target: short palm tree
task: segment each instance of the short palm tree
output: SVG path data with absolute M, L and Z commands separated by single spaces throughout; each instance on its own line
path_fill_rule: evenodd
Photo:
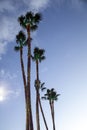
M 41 112 L 43 119 L 46 129 L 47 130 L 48 130 L 47 122 L 46 121 L 44 113 L 41 102 L 40 97 L 40 93 L 39 91 L 38 99 L 38 103 L 40 107 Z M 39 89 L 42 91 L 44 91 L 46 88 L 44 86 L 45 83 L 41 83 L 39 79 Z M 38 83 L 36 79 L 35 81 L 35 88 L 37 88 L 38 87 Z M 37 118 L 39 116 L 39 113 L 38 115 L 36 114 Z M 36 103 L 36 106 L 38 104 Z M 37 103 L 37 100 L 36 98 L 36 100 Z M 35 119 L 37 120 L 38 118 Z M 36 97 L 37 98 L 37 95 Z M 38 107 L 38 109 L 39 109 L 39 108 Z M 36 109 L 36 111 L 37 111 L 37 110 Z M 39 121 L 38 120 L 38 122 L 39 122 Z
M 47 130 L 48 130 L 48 127 L 45 117 L 42 106 L 40 98 L 40 95 L 39 97 L 39 102 L 40 108 L 44 122 L 46 129 Z M 44 88 L 44 83 L 45 85 L 44 81 L 42 84 L 40 81 L 40 89 L 42 92 L 47 89 L 46 88 L 45 86 Z
M 54 101 L 55 101 L 59 98 L 57 97 L 61 94 L 57 94 L 57 93 L 54 89 L 54 88 L 50 89 L 47 89 L 47 91 L 45 95 L 43 95 L 45 96 L 41 98 L 48 100 L 49 100 L 50 107 L 51 111 L 52 120 L 53 124 L 53 130 L 55 130 L 55 126 L 54 113 Z
M 36 118 L 37 126 L 37 130 L 40 130 L 40 126 L 39 113 L 39 103 L 42 103 L 40 101 L 40 95 L 39 91 L 40 87 L 39 72 L 39 62 L 40 62 L 45 59 L 44 52 L 46 52 L 42 49 L 37 48 L 39 47 L 35 47 L 34 50 L 33 54 L 35 55 L 31 57 L 33 58 L 32 59 L 36 62 L 36 78 L 35 82 L 36 94 Z M 41 105 L 42 104 L 40 104 L 40 105 Z
M 28 52 L 27 67 L 27 102 L 29 114 L 29 129 L 27 130 L 33 130 L 33 121 L 32 116 L 31 101 L 31 89 L 30 85 L 31 75 L 30 76 L 31 70 L 31 33 L 29 32 L 36 30 L 41 19 L 41 15 L 38 13 L 35 14 L 31 12 L 27 12 L 25 16 L 23 16 L 23 15 L 18 18 L 18 20 L 20 24 L 23 28 L 27 30 L 28 39 L 27 40 Z

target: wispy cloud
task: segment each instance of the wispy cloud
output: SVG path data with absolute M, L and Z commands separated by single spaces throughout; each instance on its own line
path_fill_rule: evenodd
M 0 61 L 2 59 L 1 55 L 4 54 L 5 54 L 6 50 L 6 48 L 7 42 L 4 42 L 0 41 Z
M 51 1 L 47 0 L 36 0 L 38 1 L 34 0 L 30 0 L 30 7 L 33 9 L 37 10 L 38 12 L 38 10 L 47 8 L 49 6 L 49 2 Z
M 13 0 L 15 1 L 10 0 L 6 1 L 8 0 L 0 0 L 0 60 L 2 59 L 2 55 L 6 53 L 6 50 L 7 44 L 15 40 L 15 36 L 17 33 L 19 29 L 19 26 L 17 20 L 18 16 L 25 12 L 29 10 L 36 10 L 38 11 L 43 9 L 47 7 L 48 5 L 49 0 L 36 0 L 38 1 L 34 0 Z
M 6 53 L 7 45 L 9 43 L 13 41 L 14 41 L 15 37 L 16 33 L 17 35 L 18 30 L 16 29 L 19 29 L 18 24 L 16 19 L 12 18 L 9 17 L 9 18 L 6 16 L 2 17 L 4 16 L 1 16 L 0 25 L 0 30 L 1 28 L 0 33 L 0 57 L 3 56 L 1 55 Z
M 5 0 L 0 0 L 0 60 L 2 59 L 2 55 L 6 53 L 6 50 L 7 44 L 15 40 L 15 35 L 17 34 L 20 27 L 17 21 L 18 16 L 19 16 L 29 10 L 38 11 L 39 11 L 43 10 L 52 5 L 57 5 L 55 6 L 65 4 L 66 4 L 66 3 L 73 6 L 78 7 L 84 2 L 86 2 L 87 0 L 7 0 L 9 1 Z M 56 7 L 58 8 L 60 6 Z
M 17 74 L 15 73 L 11 73 L 8 71 L 3 70 L 5 69 L 1 69 L 0 72 L 0 79 L 5 80 L 11 80 L 17 78 Z

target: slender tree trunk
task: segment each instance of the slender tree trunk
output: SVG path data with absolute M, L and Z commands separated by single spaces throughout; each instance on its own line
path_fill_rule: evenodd
M 23 56 L 23 51 L 21 47 L 20 50 L 20 57 L 21 67 L 23 80 L 24 86 L 25 98 L 25 102 L 26 108 L 25 106 L 26 110 L 26 130 L 29 130 L 29 116 L 28 112 L 27 99 L 27 92 L 26 79 L 24 67 Z
M 39 86 L 40 88 L 39 83 L 39 73 L 38 60 L 36 60 L 36 73 L 37 81 L 36 94 L 36 118 L 37 126 L 37 130 L 40 130 L 40 125 L 39 112 Z
M 47 130 L 48 130 L 48 128 L 46 120 L 44 114 L 42 107 L 41 100 L 40 99 L 40 95 L 39 98 L 39 102 L 40 108 L 42 115 L 44 122 L 46 129 Z
M 27 101 L 29 116 L 29 123 L 30 127 L 29 130 L 33 130 L 33 122 L 32 115 L 31 102 L 31 88 L 30 84 L 31 76 L 30 78 L 31 70 L 31 49 L 30 36 L 30 26 L 27 27 L 28 39 L 28 56 L 27 69 Z
M 53 130 L 55 130 L 55 126 L 54 115 L 54 102 L 49 101 L 51 102 L 49 102 L 50 104 L 51 113 L 53 125 Z
M 40 130 L 40 125 L 39 120 L 40 122 L 39 117 L 39 106 L 38 102 L 39 104 L 38 99 L 38 90 L 36 90 L 36 118 L 37 126 L 37 130 Z
M 26 130 L 30 130 L 29 117 L 29 115 L 28 106 L 26 102 Z
M 25 100 L 26 98 L 26 79 L 24 67 L 23 56 L 23 51 L 21 47 L 20 50 L 20 57 L 21 67 L 23 80 L 24 86 L 25 96 Z

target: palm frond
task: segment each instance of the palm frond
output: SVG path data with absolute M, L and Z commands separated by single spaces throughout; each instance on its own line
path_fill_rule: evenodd
M 39 48 L 37 46 L 36 48 L 35 46 L 34 51 L 35 54 L 39 52 Z
M 23 28 L 26 28 L 26 21 L 24 20 L 26 20 L 25 17 L 26 16 L 21 15 L 18 19 L 18 21 Z
M 60 96 L 60 94 L 57 94 L 56 97 Z
M 43 91 L 46 90 L 46 87 L 44 87 L 40 89 Z
M 27 46 L 28 42 L 27 44 L 27 39 L 23 44 L 23 46 Z
M 33 12 L 29 11 L 31 12 L 27 12 L 26 15 L 26 20 L 27 18 L 30 22 L 31 18 L 32 20 L 34 15 Z
M 39 58 L 39 62 L 42 62 L 40 61 L 45 60 L 45 56 L 43 56 Z
M 42 89 L 45 83 L 44 81 L 42 84 L 41 82 L 41 87 Z
M 52 88 L 51 91 L 52 93 L 54 90 L 54 88 Z
M 46 100 L 47 98 L 46 97 L 42 97 L 40 98 Z
M 35 61 L 35 57 L 31 55 L 32 60 Z
M 34 26 L 31 26 L 30 30 L 31 28 L 31 31 L 35 31 L 38 27 L 37 25 L 32 25 Z
M 20 47 L 19 46 L 16 46 L 15 45 L 14 50 L 18 52 L 20 49 Z
M 42 15 L 40 13 L 36 13 L 34 17 L 34 21 L 35 23 L 39 23 L 42 19 Z
M 44 49 L 40 49 L 40 53 L 42 56 L 45 52 L 45 50 Z
M 50 93 L 50 89 L 47 89 L 47 93 Z
M 20 46 L 24 46 L 22 45 L 26 43 L 26 36 L 23 31 L 21 31 L 17 34 L 19 35 L 16 35 L 16 40 L 17 44 L 20 44 Z

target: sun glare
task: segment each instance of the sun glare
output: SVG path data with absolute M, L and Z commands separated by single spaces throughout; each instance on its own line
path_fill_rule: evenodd
M 6 94 L 5 89 L 4 87 L 0 87 L 0 102 L 4 101 L 5 99 Z

